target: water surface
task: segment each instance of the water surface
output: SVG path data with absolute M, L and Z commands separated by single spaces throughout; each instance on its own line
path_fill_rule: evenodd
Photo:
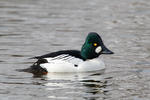
M 126 1 L 118 0 L 47 0 L 0 0 L 0 96 L 1 100 L 73 100 L 149 100 L 150 96 L 150 45 L 150 0 L 124 0 Z M 40 77 L 33 77 L 33 75 L 29 73 L 17 72 L 16 69 L 22 69 L 28 67 L 35 61 L 28 58 L 38 55 L 46 54 L 47 53 L 58 50 L 71 49 L 80 49 L 84 41 L 87 34 L 92 31 L 98 32 L 102 37 L 106 46 L 116 53 L 113 55 L 102 55 L 101 57 L 106 64 L 106 68 L 105 72 L 101 74 L 97 73 L 64 74 L 49 74 L 48 76 Z

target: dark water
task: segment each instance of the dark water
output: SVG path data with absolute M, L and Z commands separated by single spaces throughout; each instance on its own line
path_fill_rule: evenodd
M 0 100 L 149 100 L 150 98 L 150 0 L 76 0 L 0 0 Z M 28 58 L 38 55 L 45 54 L 53 51 L 65 49 L 80 49 L 86 37 L 87 33 L 92 31 L 96 31 L 101 35 L 108 48 L 115 52 L 115 55 L 105 56 L 106 55 L 101 56 L 106 65 L 106 70 L 102 75 L 95 73 L 65 74 L 49 74 L 48 76 L 35 78 L 29 73 L 18 72 L 15 70 L 29 67 L 34 61 Z

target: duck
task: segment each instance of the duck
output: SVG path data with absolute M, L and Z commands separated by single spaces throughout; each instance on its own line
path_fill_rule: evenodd
M 105 65 L 103 61 L 100 59 L 99 58 L 100 55 L 105 54 L 114 54 L 114 52 L 113 52 L 106 47 L 103 42 L 101 37 L 98 33 L 94 32 L 90 32 L 87 36 L 83 45 L 82 46 L 81 50 L 62 50 L 54 52 L 49 53 L 41 56 L 36 56 L 31 58 L 33 59 L 37 59 L 37 60 L 33 65 L 26 69 L 23 70 L 34 74 L 35 75 L 45 75 L 49 73 L 66 73 L 71 72 L 75 73 L 80 72 L 91 72 L 100 70 L 105 69 Z

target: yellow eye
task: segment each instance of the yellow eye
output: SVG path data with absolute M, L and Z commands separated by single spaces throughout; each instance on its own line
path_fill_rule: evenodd
M 97 43 L 92 44 L 95 46 L 97 46 Z

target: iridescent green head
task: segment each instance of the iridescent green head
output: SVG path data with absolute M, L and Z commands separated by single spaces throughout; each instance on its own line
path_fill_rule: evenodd
M 102 54 L 113 54 L 113 52 L 106 48 L 101 38 L 98 34 L 94 32 L 90 32 L 87 37 L 84 44 L 83 45 L 81 51 L 81 55 L 85 60 L 88 59 L 92 59 L 97 57 Z

